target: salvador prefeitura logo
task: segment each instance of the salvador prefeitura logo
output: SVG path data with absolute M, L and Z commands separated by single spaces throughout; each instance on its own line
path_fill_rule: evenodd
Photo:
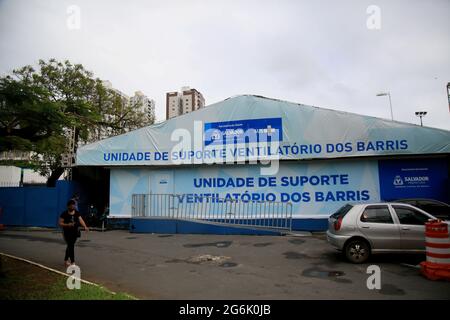
M 401 176 L 397 175 L 398 176 L 395 176 L 393 183 L 394 186 L 402 186 L 404 184 L 403 180 Z

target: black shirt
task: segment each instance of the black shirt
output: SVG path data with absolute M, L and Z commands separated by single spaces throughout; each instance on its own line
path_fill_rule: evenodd
M 69 214 L 68 210 L 66 210 L 61 213 L 60 218 L 62 218 L 65 224 L 72 223 L 76 224 L 72 227 L 63 227 L 63 230 L 65 234 L 77 234 L 78 226 L 79 228 L 79 220 L 80 214 L 76 209 L 73 215 Z

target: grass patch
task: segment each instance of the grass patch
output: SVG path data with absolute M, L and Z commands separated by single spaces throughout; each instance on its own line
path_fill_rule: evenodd
M 133 300 L 135 298 L 125 293 L 119 293 L 115 294 L 102 287 L 81 283 L 81 288 L 72 290 L 68 289 L 66 285 L 67 277 L 54 273 L 22 261 L 17 260 L 0 255 L 0 300 Z

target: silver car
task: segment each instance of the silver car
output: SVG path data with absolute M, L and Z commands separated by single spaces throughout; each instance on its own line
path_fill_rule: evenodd
M 354 263 L 362 263 L 366 261 L 371 254 L 381 253 L 398 252 L 405 253 L 409 252 L 416 253 L 425 252 L 425 222 L 436 218 L 424 211 L 420 209 L 410 205 L 402 203 L 373 203 L 369 204 L 348 204 L 339 209 L 337 212 L 330 216 L 327 234 L 327 238 L 328 242 L 344 253 L 347 259 Z

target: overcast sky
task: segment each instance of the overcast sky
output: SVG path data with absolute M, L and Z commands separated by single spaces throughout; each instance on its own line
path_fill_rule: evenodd
M 424 124 L 450 130 L 450 115 L 445 86 L 450 80 L 450 1 L 391 1 L 287 1 L 210 0 L 206 1 L 68 1 L 0 0 L 0 73 L 5 74 L 18 67 L 28 64 L 36 64 L 38 59 L 58 58 L 81 63 L 98 77 L 110 80 L 114 87 L 130 95 L 139 90 L 155 100 L 157 120 L 165 119 L 165 92 L 177 90 L 184 85 L 194 87 L 203 93 L 208 105 L 238 94 L 254 94 L 312 105 L 386 118 L 390 118 L 388 97 L 375 97 L 378 91 L 391 91 L 395 120 L 418 123 L 413 111 L 425 110 L 429 113 L 424 119 Z M 67 9 L 74 4 L 80 11 L 79 28 L 76 23 L 76 12 Z M 380 21 L 373 10 L 367 13 L 369 5 L 376 5 L 380 10 Z M 380 29 L 368 29 L 367 19 L 372 28 L 380 25 Z

